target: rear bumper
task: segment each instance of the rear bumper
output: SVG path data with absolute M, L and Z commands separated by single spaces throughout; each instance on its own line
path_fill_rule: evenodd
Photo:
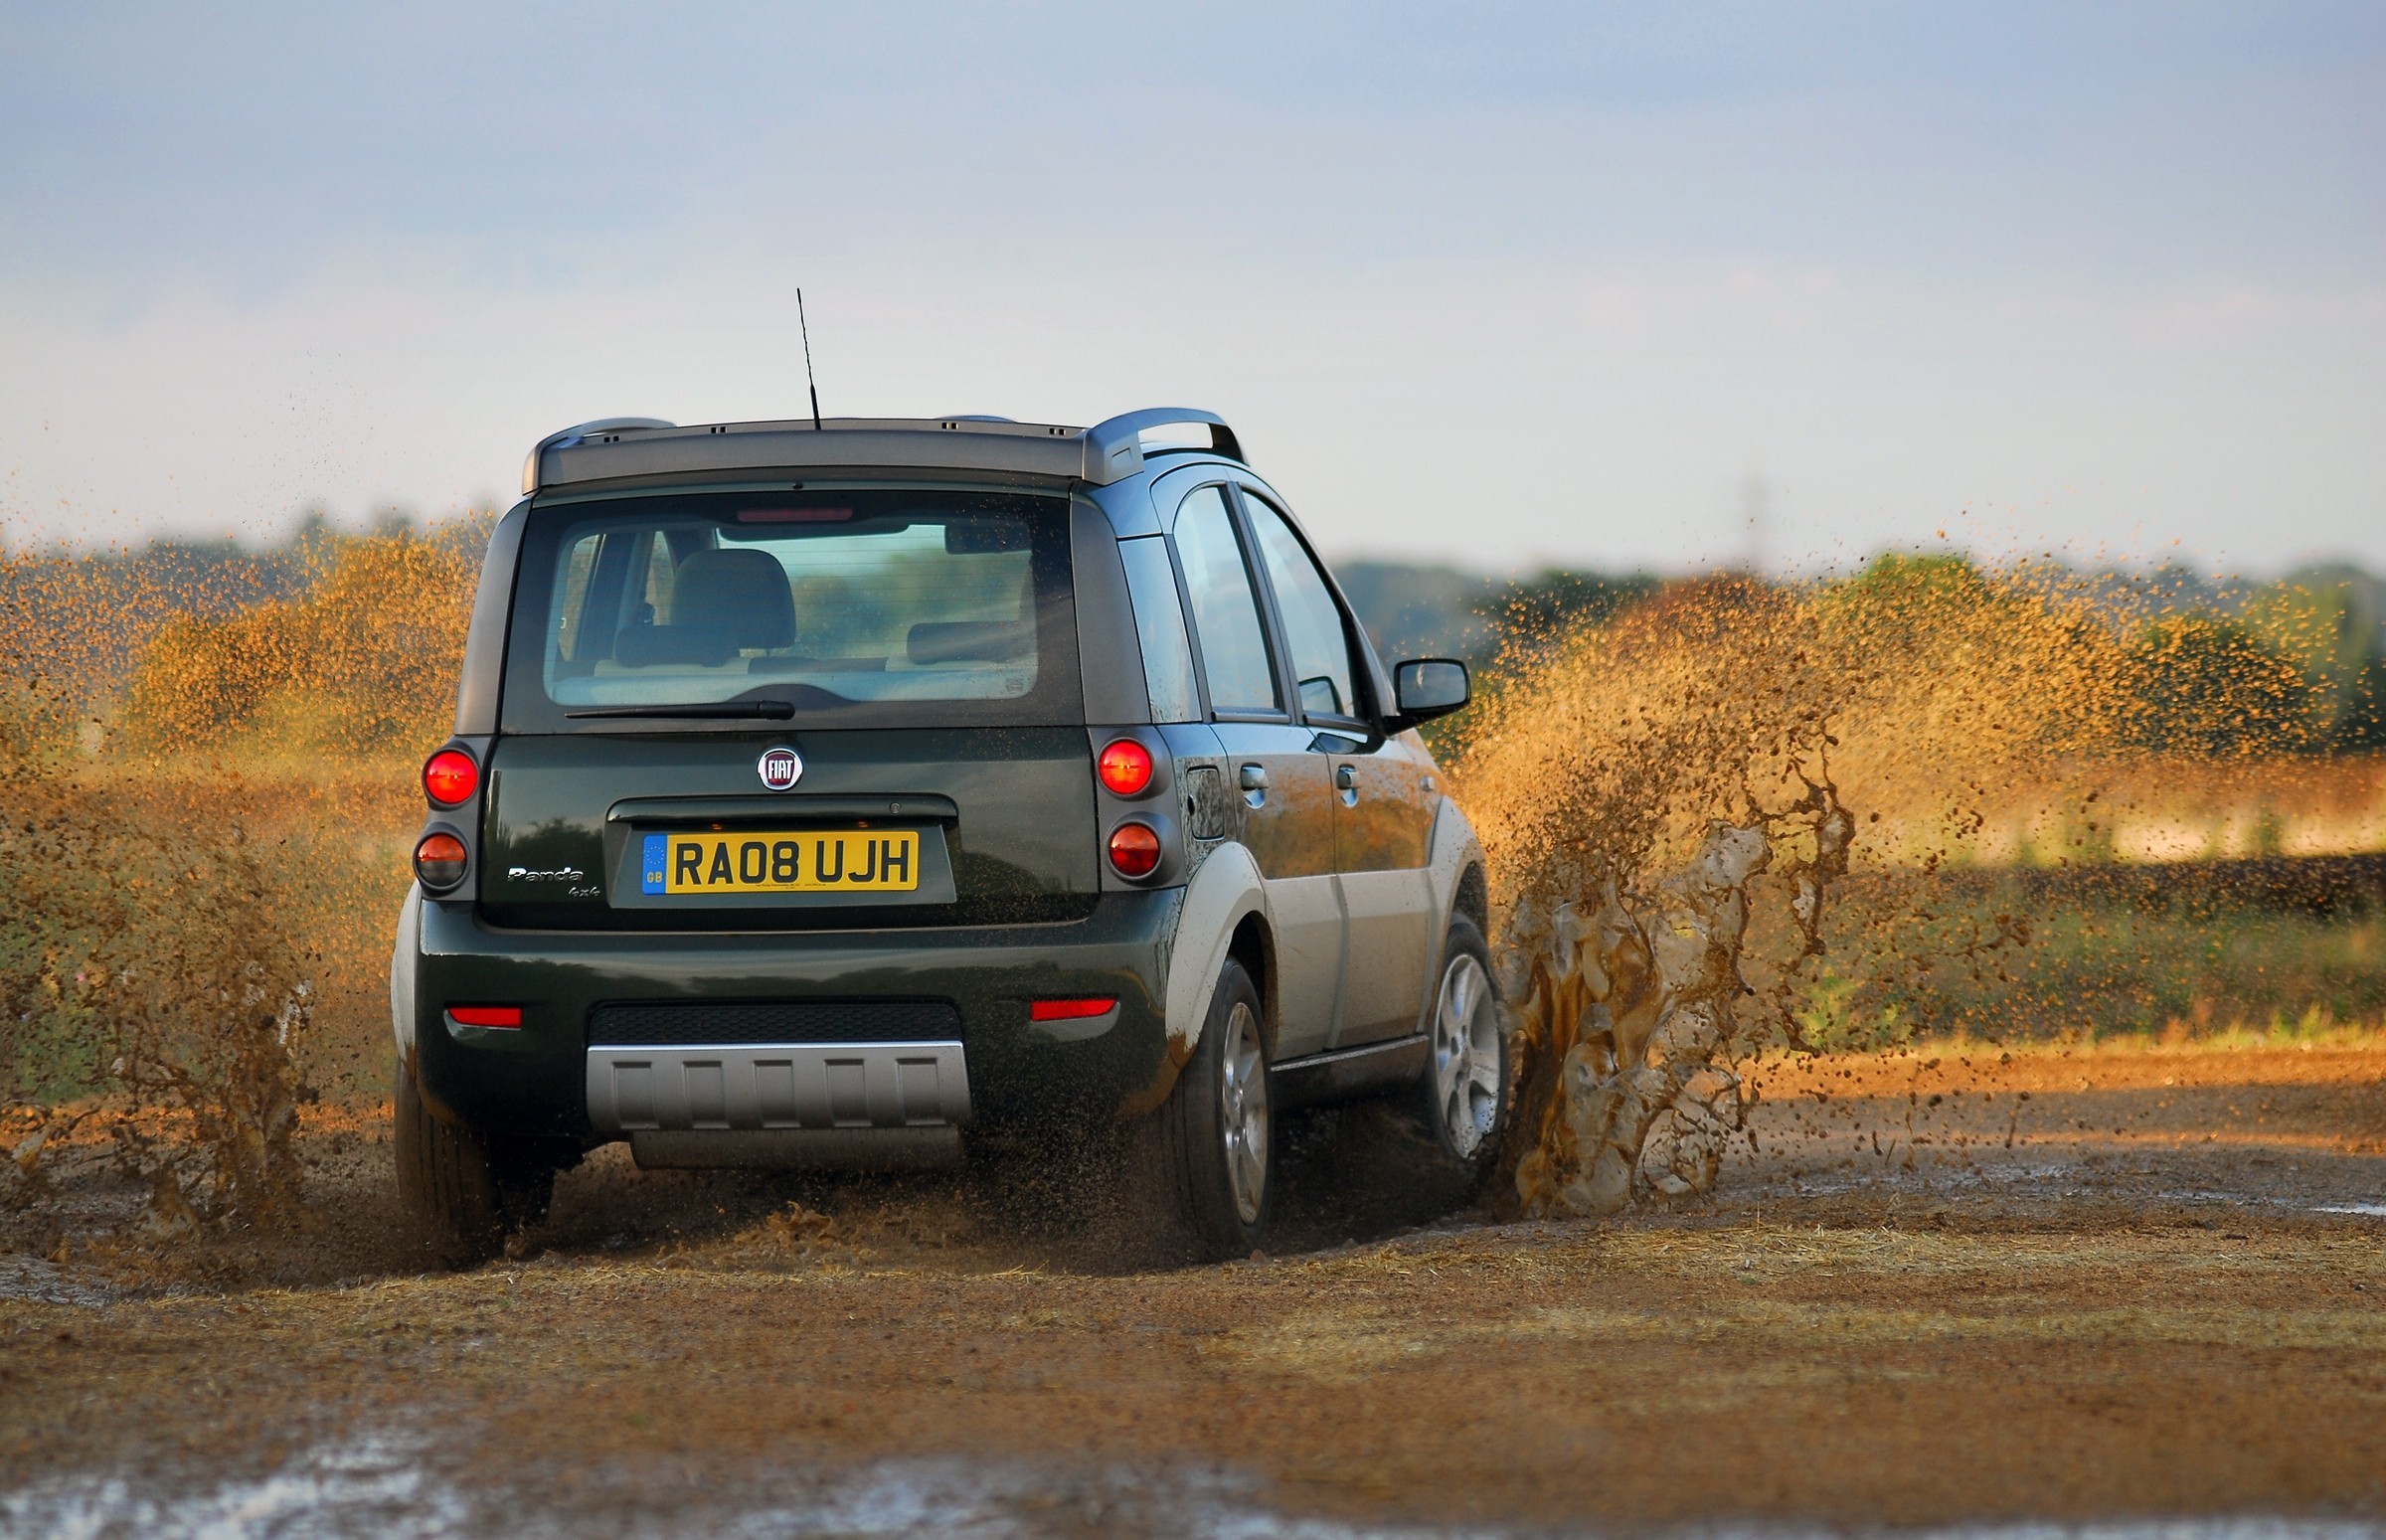
M 424 902 L 411 958 L 403 946 L 394 965 L 414 970 L 398 1035 L 424 1096 L 438 1113 L 489 1132 L 598 1139 L 620 1136 L 617 1112 L 593 1119 L 589 1015 L 598 1005 L 636 1001 L 705 1002 L 841 999 L 941 999 L 957 1009 L 966 1101 L 954 1109 L 975 1124 L 1103 1117 L 1165 1072 L 1165 961 L 1182 900 L 1182 889 L 1104 895 L 1090 919 L 1051 925 L 781 934 L 558 933 L 498 930 L 480 923 L 465 903 Z M 1029 1021 L 1028 1003 L 1037 997 L 1115 995 L 1120 1008 L 1104 1018 L 1043 1023 Z M 520 1006 L 519 1029 L 457 1027 L 444 1014 L 454 1004 Z

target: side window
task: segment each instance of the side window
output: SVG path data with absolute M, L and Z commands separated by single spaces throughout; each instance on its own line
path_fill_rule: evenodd
M 551 658 L 579 664 L 613 657 L 620 632 L 653 624 L 656 618 L 655 599 L 659 593 L 667 608 L 673 572 L 671 555 L 660 534 L 647 528 L 587 535 L 572 544 L 558 573 L 558 586 L 551 613 Z
M 550 632 L 549 655 L 567 660 L 584 660 L 589 654 L 584 650 L 589 627 L 588 605 L 590 589 L 601 536 L 591 534 L 573 543 L 559 565 L 556 595 L 550 606 Z
M 689 618 L 678 613 L 674 603 L 677 587 L 678 568 L 666 536 L 657 532 L 639 541 L 639 557 L 645 568 L 639 600 L 625 623 L 634 624 L 681 623 Z
M 1133 609 L 1154 722 L 1188 722 L 1200 719 L 1200 704 L 1183 610 L 1164 540 L 1155 536 L 1122 541 L 1119 546 Z
M 1201 645 L 1204 669 L 1213 707 L 1221 710 L 1274 711 L 1281 709 L 1257 602 L 1222 488 L 1211 486 L 1193 493 L 1181 504 L 1173 533 Z
M 1340 610 L 1317 568 L 1279 512 L 1256 497 L 1246 496 L 1251 525 L 1277 599 L 1298 687 L 1299 703 L 1303 713 L 1355 717 L 1360 712 L 1351 653 Z

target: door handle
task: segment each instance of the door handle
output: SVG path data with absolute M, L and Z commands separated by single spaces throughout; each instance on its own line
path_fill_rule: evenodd
M 1336 768 L 1334 782 L 1343 806 L 1354 807 L 1359 799 L 1357 786 L 1358 780 L 1354 766 L 1344 765 Z
M 1257 764 L 1244 764 L 1239 769 L 1239 784 L 1247 803 L 1256 809 L 1264 804 L 1270 783 L 1269 775 L 1265 767 Z

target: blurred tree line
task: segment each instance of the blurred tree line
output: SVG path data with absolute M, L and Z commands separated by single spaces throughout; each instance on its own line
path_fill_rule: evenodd
M 2047 587 L 2089 598 L 2121 641 L 2121 685 L 2133 699 L 2130 731 L 2137 747 L 2222 755 L 2264 752 L 2358 753 L 2386 751 L 2386 583 L 2349 565 L 2308 568 L 2265 584 L 2216 585 L 2173 567 L 2142 574 L 2046 569 L 2035 576 Z M 1443 566 L 1357 561 L 1337 565 L 1337 574 L 1383 658 L 1461 657 L 1489 683 L 1575 627 L 1598 624 L 1667 586 L 1653 574 L 1548 569 L 1514 579 L 1489 578 Z M 1981 572 L 1963 557 L 1888 555 L 1838 585 L 1853 597 L 1980 582 Z
M 1414 657 L 1443 656 L 1461 658 L 1477 673 L 1490 671 L 1520 651 L 1536 652 L 1580 625 L 1603 623 L 1624 607 L 1656 595 L 1665 581 L 1647 573 L 1618 574 L 1551 568 L 1520 578 L 1498 580 L 1449 568 L 1363 560 L 1334 564 L 1335 574 L 1386 663 Z
M 401 513 L 384 514 L 367 533 L 341 530 L 318 511 L 278 545 L 254 550 L 232 542 L 157 542 L 138 550 L 0 554 L 0 754 L 22 757 L 114 741 L 144 751 L 165 753 L 247 737 L 285 752 L 365 755 L 433 741 L 446 734 L 470 598 L 493 515 L 475 514 L 423 528 Z
M 160 542 L 132 552 L 0 554 L 0 749 L 92 741 L 104 725 L 130 745 L 165 752 L 252 734 L 306 753 L 370 754 L 434 740 L 444 732 L 469 599 L 492 515 L 483 513 L 423 528 L 401 515 L 385 515 L 370 532 L 343 532 L 318 512 L 277 546 Z M 2074 573 L 2048 568 L 2044 581 L 2089 595 L 2117 637 L 2138 747 L 2213 754 L 2386 752 L 2386 584 L 2351 566 L 2326 566 L 2261 584 L 2217 586 L 2182 571 Z M 1653 575 L 1548 568 L 1517 578 L 1492 578 L 1444 566 L 1351 560 L 1335 570 L 1383 657 L 1454 656 L 1467 660 L 1488 688 L 1569 633 L 1661 594 L 1668 582 Z M 1962 557 L 1885 555 L 1840 586 L 1851 596 L 1978 582 L 1982 575 Z

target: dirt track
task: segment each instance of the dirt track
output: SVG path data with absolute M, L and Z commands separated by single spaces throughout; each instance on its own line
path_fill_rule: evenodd
M 1302 1514 L 1341 1523 L 1562 1528 L 1747 1520 L 1864 1524 L 2256 1513 L 2386 1520 L 2386 1048 L 1836 1060 L 1765 1076 L 1755 1150 L 1738 1150 L 1712 1207 L 1601 1225 L 1434 1220 L 1416 1189 L 1357 1196 L 1311 1138 L 1290 1161 L 1287 1254 L 1213 1270 L 1104 1272 L 1114 1253 L 1028 1195 L 1016 1160 L 963 1180 L 905 1187 L 647 1175 L 608 1157 L 567 1177 L 539 1253 L 455 1279 L 388 1274 L 379 1152 L 369 1126 L 322 1186 L 334 1218 L 304 1248 L 154 1260 L 71 1241 L 58 1264 L 0 1257 L 0 1531 L 135 1532 L 310 1510 L 324 1533 L 702 1532 L 1279 1533 Z M 220 1280 L 270 1272 L 311 1285 L 125 1297 L 110 1291 L 214 1268 Z M 125 1200 L 92 1186 L 82 1223 Z

